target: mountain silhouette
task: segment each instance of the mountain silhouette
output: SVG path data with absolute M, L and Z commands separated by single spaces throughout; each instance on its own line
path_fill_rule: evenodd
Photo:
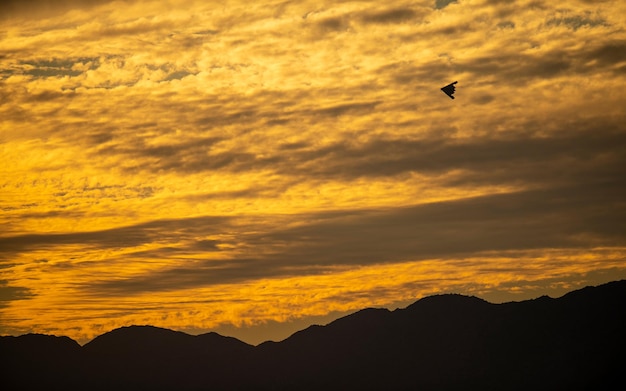
M 123 327 L 101 335 L 82 347 L 70 338 L 30 334 L 17 337 L 0 337 L 0 356 L 3 383 L 11 389 L 42 390 L 57 389 L 80 390 L 442 390 L 614 389 L 626 386 L 623 375 L 626 321 L 626 281 L 623 280 L 571 292 L 557 299 L 544 296 L 528 301 L 493 304 L 478 298 L 454 294 L 425 297 L 402 310 L 364 309 L 323 326 L 315 325 L 300 331 L 280 342 L 268 342 L 252 346 L 233 338 L 211 333 L 196 336 L 151 326 Z
M 88 379 L 89 389 L 134 389 L 202 389 L 208 385 L 212 388 L 226 389 L 236 375 L 236 371 L 239 364 L 254 347 L 234 338 L 222 336 L 216 333 L 211 333 L 193 336 L 180 332 L 149 326 L 133 326 L 117 329 L 96 338 L 84 346 L 85 356 L 90 365 L 91 373 Z

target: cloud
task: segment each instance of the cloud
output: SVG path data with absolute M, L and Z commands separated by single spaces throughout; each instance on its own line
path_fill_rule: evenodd
M 412 21 L 416 21 L 416 19 L 425 15 L 425 12 L 418 12 L 411 8 L 391 8 L 377 11 L 365 12 L 360 17 L 361 21 L 366 24 L 370 23 L 377 24 L 402 23 Z
M 169 236 L 179 234 L 184 225 L 193 224 L 193 227 L 186 232 L 203 231 L 206 235 L 218 229 L 209 227 L 218 227 L 229 219 L 217 216 L 213 217 L 205 217 L 181 221 L 173 220 L 155 221 L 129 226 L 98 231 L 69 233 L 31 234 L 0 238 L 0 252 L 9 253 L 14 253 L 44 248 L 52 248 L 56 246 L 73 245 L 82 245 L 88 247 L 94 247 L 100 250 L 122 247 L 137 247 L 155 241 L 167 241 Z
M 10 286 L 7 280 L 0 280 L 0 308 L 4 307 L 9 304 L 5 302 L 11 302 L 17 300 L 23 300 L 32 298 L 34 296 L 29 288 L 23 287 Z
M 597 19 L 593 19 L 583 16 L 571 16 L 565 17 L 551 19 L 546 23 L 549 25 L 559 26 L 563 25 L 569 27 L 575 31 L 583 27 L 588 27 L 605 26 L 607 22 L 604 20 L 599 18 Z
M 112 0 L 5 0 L 2 5 L 3 10 L 1 19 L 18 16 L 24 17 L 51 16 L 55 16 L 64 13 L 73 9 L 83 9 L 93 7 L 102 4 L 112 2 Z
M 7 254 L 72 245 L 80 245 L 102 251 L 123 247 L 127 249 L 123 256 L 128 259 L 146 258 L 173 259 L 186 253 L 196 258 L 207 256 L 206 251 L 220 253 L 220 257 L 194 264 L 189 270 L 180 267 L 155 273 L 154 281 L 158 281 L 158 287 L 183 287 L 185 281 L 191 280 L 198 284 L 228 283 L 264 277 L 318 272 L 331 265 L 356 265 L 383 262 L 396 262 L 406 259 L 419 259 L 468 252 L 494 250 L 490 235 L 511 235 L 511 240 L 518 241 L 530 234 L 525 246 L 556 247 L 568 244 L 567 240 L 549 234 L 557 225 L 540 228 L 534 224 L 513 235 L 509 226 L 511 219 L 518 222 L 531 218 L 530 213 L 542 214 L 541 205 L 559 215 L 567 211 L 567 204 L 555 209 L 551 198 L 541 193 L 526 201 L 521 195 L 482 198 L 475 201 L 463 201 L 381 211 L 359 211 L 295 216 L 288 219 L 294 227 L 285 229 L 279 228 L 285 219 L 277 217 L 275 226 L 264 223 L 241 223 L 236 220 L 214 217 L 152 222 L 134 226 L 96 232 L 44 235 L 29 235 L 5 238 L 0 242 L 0 248 Z M 223 244 L 251 249 L 256 255 L 252 258 L 243 257 L 236 252 L 220 250 L 218 246 Z M 211 235 L 219 235 L 228 232 L 235 235 L 230 239 L 213 240 L 197 239 Z M 512 210 L 525 216 L 505 214 L 516 203 L 528 206 L 529 210 Z M 158 248 L 148 251 L 131 251 L 153 242 L 162 243 Z M 506 239 L 495 240 L 500 249 L 515 249 L 515 243 L 507 247 Z M 578 195 L 576 207 L 591 201 Z M 466 232 L 463 227 L 473 220 L 475 228 Z M 603 203 L 609 205 L 616 202 L 604 194 Z M 604 235 L 615 231 L 606 225 Z M 245 232 L 264 232 L 258 235 Z M 536 198 L 546 199 L 540 203 Z M 588 227 L 592 231 L 600 228 Z M 496 215 L 499 221 L 492 221 Z
M 482 75 L 497 75 L 507 80 L 507 84 L 518 84 L 527 83 L 529 78 L 537 78 L 544 79 L 561 77 L 566 75 L 596 73 L 611 71 L 615 66 L 624 62 L 623 51 L 625 44 L 619 41 L 613 43 L 591 44 L 583 50 L 565 50 L 558 48 L 545 52 L 540 52 L 536 54 L 516 54 L 480 57 L 471 59 L 471 61 L 459 64 L 459 68 L 464 71 Z
M 218 257 L 160 270 L 133 277 L 90 283 L 88 288 L 102 294 L 132 295 L 144 292 L 194 288 L 219 284 L 230 284 L 260 279 L 322 274 L 339 266 L 352 267 L 385 263 L 396 263 L 433 259 L 456 259 L 483 255 L 489 258 L 503 252 L 549 249 L 624 246 L 625 211 L 620 205 L 626 183 L 613 184 L 612 191 L 607 187 L 591 189 L 583 185 L 534 190 L 407 207 L 334 212 L 277 217 L 273 221 L 242 224 L 234 220 L 228 229 L 221 225 L 223 231 L 207 230 L 208 224 L 199 219 L 176 222 L 178 237 L 189 237 L 235 231 L 231 247 L 248 249 L 246 253 L 221 251 Z M 187 249 L 215 251 L 224 241 L 193 242 Z M 174 222 L 154 222 L 149 227 L 160 227 L 165 240 Z M 149 254 L 141 254 L 164 259 L 170 257 L 175 249 L 161 249 Z M 143 231 L 145 227 L 141 226 L 135 230 Z
M 223 7 L 192 0 L 165 3 L 157 1 L 81 1 L 3 3 L 0 65 L 0 161 L 2 294 L 11 298 L 2 309 L 2 319 L 21 330 L 73 327 L 82 336 L 122 323 L 164 323 L 182 326 L 277 321 L 405 300 L 446 288 L 515 298 L 514 289 L 536 293 L 548 287 L 583 284 L 594 269 L 607 276 L 623 274 L 625 137 L 622 88 L 626 68 L 623 3 L 574 1 L 563 4 L 530 1 L 394 1 L 379 3 L 358 1 L 230 2 Z M 453 80 L 460 81 L 454 102 L 439 89 Z
M 363 142 L 342 140 L 324 145 L 317 145 L 312 141 L 300 141 L 287 148 L 283 145 L 270 146 L 258 152 L 244 147 L 240 149 L 217 149 L 222 139 L 214 137 L 157 146 L 145 145 L 144 140 L 133 146 L 106 145 L 98 149 L 98 154 L 123 156 L 141 163 L 144 168 L 155 172 L 172 171 L 183 173 L 212 171 L 229 172 L 270 171 L 291 177 L 304 175 L 326 180 L 353 180 L 364 177 L 388 177 L 413 172 L 431 176 L 438 176 L 462 169 L 466 178 L 461 175 L 454 177 L 454 185 L 469 184 L 523 183 L 548 185 L 555 181 L 571 181 L 592 180 L 602 174 L 616 179 L 618 175 L 614 169 L 624 163 L 621 151 L 626 145 L 624 135 L 615 124 L 599 118 L 587 121 L 575 121 L 546 125 L 530 121 L 523 122 L 508 134 L 463 139 L 447 138 L 447 132 L 438 135 L 434 132 L 423 139 L 405 138 L 370 138 Z M 357 115 L 361 111 L 370 112 L 376 104 L 355 104 L 317 110 L 313 116 L 330 117 L 341 115 Z M 547 137 L 542 134 L 554 126 Z M 496 122 L 485 126 L 499 126 Z
M 458 2 L 455 0 L 435 0 L 435 8 L 438 9 L 442 9 L 448 6 L 448 5 Z

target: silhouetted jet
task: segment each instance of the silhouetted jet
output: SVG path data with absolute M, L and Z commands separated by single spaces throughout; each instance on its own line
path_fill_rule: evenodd
M 454 95 L 455 91 L 455 87 L 454 85 L 459 81 L 456 81 L 440 89 L 446 94 L 452 99 L 454 99 L 453 93 Z

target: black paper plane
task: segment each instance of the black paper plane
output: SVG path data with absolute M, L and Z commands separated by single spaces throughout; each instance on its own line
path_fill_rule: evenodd
M 454 85 L 459 81 L 455 81 L 455 82 L 449 84 L 444 87 L 441 88 L 442 91 L 452 99 L 454 99 L 453 93 L 454 95 L 455 91 L 455 87 Z

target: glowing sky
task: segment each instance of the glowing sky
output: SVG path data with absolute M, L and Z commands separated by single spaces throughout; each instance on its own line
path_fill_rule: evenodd
M 83 342 L 121 325 L 146 324 L 193 332 L 220 330 L 253 343 L 286 337 L 295 327 L 371 306 L 394 308 L 438 292 L 458 292 L 497 302 L 560 294 L 584 286 L 626 277 L 626 1 L 459 0 L 377 1 L 132 1 L 85 1 L 13 1 L 0 4 L 0 334 L 46 333 L 69 336 Z M 456 100 L 449 99 L 439 88 L 457 79 Z

